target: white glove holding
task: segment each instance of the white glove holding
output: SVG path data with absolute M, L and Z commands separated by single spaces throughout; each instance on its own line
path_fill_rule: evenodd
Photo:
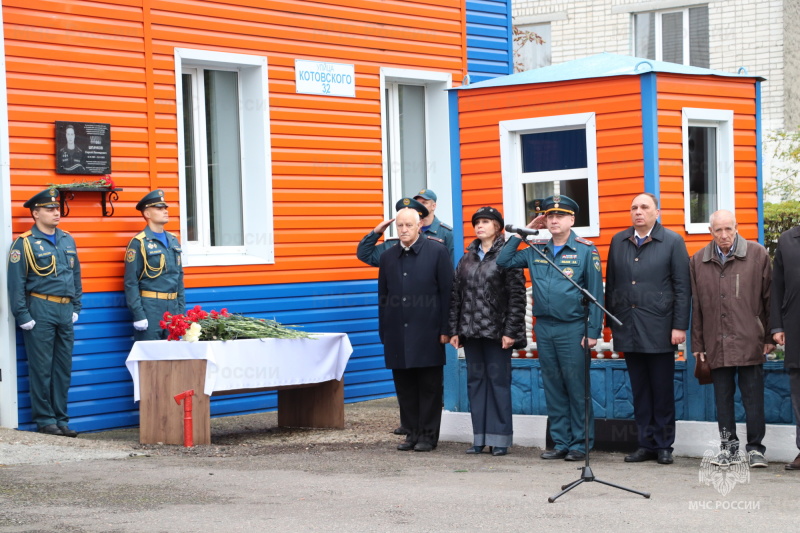
M 135 321 L 133 324 L 134 328 L 138 331 L 144 331 L 148 329 L 148 320 L 144 319 L 139 321 Z
M 36 323 L 35 320 L 31 320 L 31 321 L 24 324 L 21 324 L 20 327 L 24 330 L 32 330 Z
M 73 312 L 72 317 L 72 321 L 73 323 L 77 322 L 78 318 L 78 314 Z

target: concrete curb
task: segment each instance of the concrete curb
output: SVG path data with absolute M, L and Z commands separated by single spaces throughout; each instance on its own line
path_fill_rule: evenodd
M 676 440 L 674 446 L 674 455 L 686 457 L 702 457 L 707 450 L 716 451 L 719 443 L 718 431 L 716 422 L 676 421 Z M 767 449 L 765 455 L 768 460 L 778 462 L 791 462 L 798 454 L 795 438 L 795 426 L 785 425 L 767 425 L 766 435 L 763 443 Z M 514 445 L 519 446 L 545 448 L 547 417 L 540 415 L 513 415 L 514 437 Z M 443 411 L 440 435 L 441 441 L 472 443 L 472 428 L 470 413 Z M 741 439 L 746 435 L 746 428 L 744 423 L 737 425 L 737 432 Z

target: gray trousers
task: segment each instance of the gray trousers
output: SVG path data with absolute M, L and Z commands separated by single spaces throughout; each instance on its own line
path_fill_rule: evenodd
M 511 389 L 511 349 L 503 349 L 499 339 L 466 338 L 464 344 L 467 366 L 467 386 L 473 430 L 473 445 L 478 446 L 508 447 L 512 445 L 513 435 Z

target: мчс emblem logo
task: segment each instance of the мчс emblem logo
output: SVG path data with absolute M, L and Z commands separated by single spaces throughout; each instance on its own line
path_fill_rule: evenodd
M 708 485 L 712 485 L 723 497 L 731 492 L 737 483 L 748 483 L 750 479 L 749 463 L 748 458 L 742 451 L 724 449 L 721 445 L 717 450 L 709 449 L 705 451 L 699 472 L 699 482 Z M 727 438 L 723 436 L 723 440 L 727 442 Z

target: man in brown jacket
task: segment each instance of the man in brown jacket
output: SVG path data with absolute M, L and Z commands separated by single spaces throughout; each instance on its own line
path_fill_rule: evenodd
M 765 434 L 763 362 L 766 354 L 775 349 L 768 330 L 771 271 L 770 259 L 765 248 L 758 243 L 745 240 L 738 232 L 734 214 L 721 209 L 710 216 L 709 227 L 713 240 L 691 258 L 690 267 L 693 306 L 692 311 L 691 348 L 695 357 L 709 362 L 718 416 L 718 426 L 722 442 L 720 454 L 711 463 L 718 464 L 741 462 L 746 458 L 739 450 L 734 408 L 734 399 L 737 376 L 746 418 L 747 439 L 746 450 L 750 467 L 762 468 L 767 466 L 762 443 Z

